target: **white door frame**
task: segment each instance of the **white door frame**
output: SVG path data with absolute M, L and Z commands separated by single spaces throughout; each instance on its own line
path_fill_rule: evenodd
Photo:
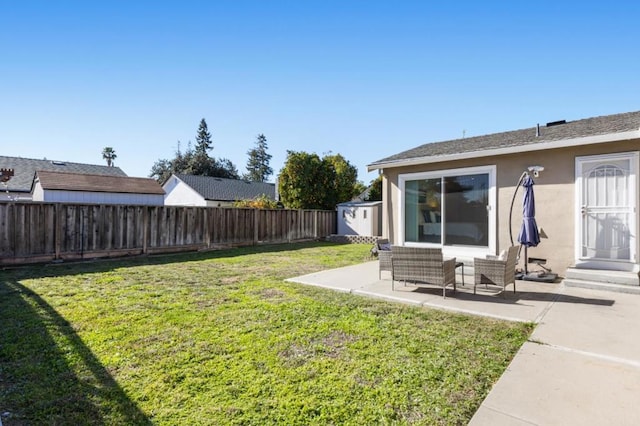
M 639 152 L 626 152 L 620 153 L 576 157 L 575 163 L 575 267 L 610 270 L 638 271 L 639 267 L 638 258 L 638 245 L 637 230 L 639 226 L 638 221 L 638 176 Z M 582 253 L 583 235 L 583 214 L 584 210 L 583 199 L 583 165 L 596 162 L 603 163 L 609 161 L 619 161 L 621 160 L 629 160 L 630 166 L 629 170 L 630 176 L 627 190 L 632 212 L 632 216 L 628 224 L 630 235 L 630 260 L 599 259 L 584 257 Z

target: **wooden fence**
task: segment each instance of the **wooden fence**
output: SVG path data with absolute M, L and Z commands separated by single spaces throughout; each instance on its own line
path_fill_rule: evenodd
M 336 232 L 336 213 L 332 211 L 304 210 L 271 210 L 227 208 L 152 206 L 52 204 L 38 203 L 0 203 L 0 264 L 14 264 L 63 260 L 196 250 L 265 243 L 274 243 L 323 238 Z

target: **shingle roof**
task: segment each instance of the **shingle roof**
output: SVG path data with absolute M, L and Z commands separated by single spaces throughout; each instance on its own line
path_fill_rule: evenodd
M 153 179 L 122 176 L 112 176 L 62 172 L 42 171 L 38 171 L 37 176 L 43 189 L 48 190 L 82 191 L 93 192 L 127 193 L 146 194 L 164 195 L 164 191 L 157 181 Z
M 183 181 L 201 195 L 207 200 L 233 201 L 240 200 L 253 199 L 264 194 L 271 199 L 275 199 L 275 184 L 271 183 L 252 182 L 241 180 L 214 177 L 177 174 L 176 177 Z
M 75 173 L 116 176 L 128 176 L 118 167 L 109 167 L 105 165 L 97 165 L 57 161 L 31 159 L 15 157 L 0 156 L 0 168 L 7 168 L 14 169 L 14 175 L 7 183 L 7 190 L 15 192 L 30 192 L 35 172 L 39 170 L 52 171 L 63 171 Z
M 536 127 L 486 135 L 439 142 L 428 143 L 379 160 L 369 165 L 374 167 L 380 164 L 386 164 L 419 158 L 443 156 L 464 153 L 479 152 L 503 148 L 529 146 L 557 141 L 640 130 L 640 111 L 584 119 L 555 124 L 551 123 L 540 127 L 538 136 Z

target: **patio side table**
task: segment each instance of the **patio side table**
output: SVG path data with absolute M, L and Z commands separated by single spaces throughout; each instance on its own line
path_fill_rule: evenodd
M 465 286 L 464 279 L 464 263 L 462 262 L 456 262 L 455 267 L 455 269 L 459 268 L 460 266 L 461 270 L 462 282 L 462 286 Z

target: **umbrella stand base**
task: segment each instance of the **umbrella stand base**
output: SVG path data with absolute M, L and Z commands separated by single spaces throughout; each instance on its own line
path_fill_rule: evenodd
M 558 275 L 554 273 L 542 272 L 530 272 L 526 273 L 522 273 L 516 274 L 516 279 L 520 280 L 540 282 L 550 283 L 554 283 L 557 279 Z

